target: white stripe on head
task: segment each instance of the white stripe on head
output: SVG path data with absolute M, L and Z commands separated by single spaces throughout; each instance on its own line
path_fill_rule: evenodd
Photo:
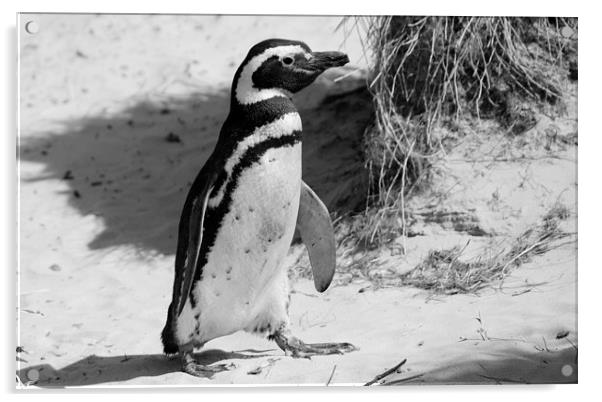
M 263 53 L 257 55 L 247 62 L 243 68 L 237 83 L 235 83 L 236 87 L 235 93 L 237 101 L 241 104 L 250 104 L 275 97 L 291 97 L 289 92 L 285 90 L 277 88 L 264 89 L 260 89 L 253 87 L 252 75 L 269 57 L 277 56 L 281 57 L 293 53 L 303 53 L 306 51 L 301 45 L 285 45 L 266 49 Z
M 226 162 L 224 169 L 227 174 L 227 178 L 219 189 L 216 195 L 209 200 L 208 205 L 213 208 L 219 205 L 223 198 L 227 184 L 231 177 L 232 172 L 234 168 L 240 161 L 247 150 L 259 143 L 269 138 L 277 138 L 291 134 L 295 131 L 302 131 L 302 124 L 299 114 L 295 112 L 291 112 L 286 114 L 275 120 L 258 128 L 250 135 L 238 143 L 236 149 Z

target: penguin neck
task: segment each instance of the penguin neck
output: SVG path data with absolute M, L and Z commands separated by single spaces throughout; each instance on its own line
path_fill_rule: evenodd
M 270 103 L 279 102 L 288 102 L 292 103 L 292 93 L 286 90 L 277 88 L 272 88 L 262 89 L 253 87 L 249 87 L 242 91 L 238 88 L 242 85 L 234 83 L 231 92 L 231 109 L 238 109 L 250 107 L 257 105 L 261 106 L 262 103 L 266 102 Z
M 259 127 L 274 121 L 289 113 L 298 113 L 297 109 L 290 97 L 279 94 L 268 97 L 256 102 L 243 104 L 238 101 L 236 96 L 232 96 L 229 118 L 234 124 L 249 127 Z
M 292 101 L 292 93 L 286 90 L 278 88 L 256 88 L 252 86 L 247 86 L 241 90 L 240 86 L 233 88 L 231 95 L 231 104 L 235 104 L 243 106 L 248 106 L 275 98 L 282 98 Z

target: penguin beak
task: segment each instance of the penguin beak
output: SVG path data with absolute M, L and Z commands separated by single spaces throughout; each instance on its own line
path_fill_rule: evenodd
M 312 52 L 309 60 L 304 68 L 313 71 L 317 71 L 321 72 L 329 68 L 342 66 L 348 63 L 349 59 L 347 55 L 341 52 L 331 51 L 329 52 Z

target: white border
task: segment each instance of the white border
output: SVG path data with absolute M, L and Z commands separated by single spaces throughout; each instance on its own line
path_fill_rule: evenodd
M 321 0 L 307 0 L 295 2 L 255 0 L 244 2 L 221 0 L 217 2 L 151 1 L 126 3 L 121 0 L 104 0 L 98 3 L 71 0 L 35 1 L 31 0 L 11 1 L 4 0 L 1 5 L 4 37 L 3 67 L 4 92 L 1 98 L 4 127 L 2 138 L 4 192 L 2 214 L 5 225 L 0 243 L 5 261 L 3 265 L 5 297 L 9 297 L 8 308 L 4 315 L 2 334 L 14 334 L 16 243 L 15 229 L 16 209 L 15 127 L 17 123 L 15 106 L 16 92 L 15 68 L 16 46 L 15 15 L 17 11 L 30 12 L 50 12 L 189 13 L 256 14 L 375 14 L 496 15 L 565 15 L 579 17 L 579 92 L 579 185 L 579 284 L 579 342 L 581 350 L 579 358 L 579 386 L 452 386 L 408 387 L 401 389 L 378 389 L 366 395 L 362 389 L 286 388 L 208 388 L 193 391 L 204 393 L 193 398 L 236 398 L 270 400 L 281 400 L 284 395 L 291 399 L 344 396 L 351 401 L 375 397 L 381 399 L 415 398 L 421 400 L 479 400 L 496 401 L 521 396 L 548 400 L 573 400 L 599 394 L 597 373 L 600 360 L 599 336 L 600 332 L 600 301 L 594 297 L 602 282 L 599 258 L 596 252 L 600 228 L 600 211 L 602 204 L 598 190 L 601 166 L 597 163 L 602 146 L 599 116 L 602 107 L 600 81 L 601 67 L 600 52 L 599 15 L 593 6 L 586 6 L 585 2 L 505 0 L 501 2 L 467 1 L 381 1 L 334 3 Z M 29 391 L 19 397 L 31 398 L 43 393 L 46 400 L 61 400 L 72 397 L 81 398 L 75 393 L 83 393 L 90 399 L 105 398 L 108 394 L 127 393 L 129 398 L 141 398 L 155 400 L 164 399 L 167 392 L 175 392 L 173 388 L 153 389 L 142 389 L 58 391 Z M 7 361 L 2 377 L 5 381 L 4 390 L 11 401 L 14 396 L 14 364 L 12 358 L 15 339 L 11 335 L 6 341 Z M 178 398 L 193 390 L 180 388 Z
M 583 16 L 587 14 L 587 8 L 576 2 L 569 2 L 557 0 L 549 0 L 545 2 L 522 0 L 505 0 L 501 2 L 485 2 L 478 0 L 435 1 L 431 0 L 399 2 L 380 0 L 361 2 L 348 1 L 342 4 L 320 0 L 289 1 L 275 0 L 257 0 L 251 1 L 221 0 L 217 2 L 209 2 L 174 0 L 168 2 L 153 0 L 142 2 L 125 2 L 117 0 L 108 0 L 100 2 L 82 2 L 75 0 L 55 0 L 51 2 L 40 0 L 15 0 L 10 12 L 58 12 L 117 13 L 220 14 L 293 14 L 316 15 L 320 14 L 341 15 L 409 14 L 418 15 L 481 15 L 486 16 L 497 15 L 532 16 L 551 15 L 574 16 Z M 3 1 L 3 8 L 7 8 L 7 1 Z

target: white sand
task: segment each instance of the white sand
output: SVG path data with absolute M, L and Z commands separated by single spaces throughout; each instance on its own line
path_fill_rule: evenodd
M 41 29 L 36 35 L 21 35 L 20 323 L 19 345 L 25 349 L 16 365 L 23 382 L 40 374 L 39 386 L 135 384 L 325 384 L 333 372 L 331 384 L 363 383 L 405 358 L 408 362 L 389 381 L 421 374 L 414 382 L 575 382 L 577 378 L 576 351 L 576 251 L 574 242 L 556 249 L 518 268 L 505 282 L 502 289 L 487 289 L 479 295 L 436 296 L 411 288 L 392 288 L 359 292 L 366 284 L 335 287 L 319 295 L 308 280 L 295 283 L 290 316 L 297 335 L 308 342 L 345 341 L 355 343 L 361 350 L 347 355 L 316 357 L 311 360 L 286 358 L 274 344 L 244 332 L 212 341 L 198 358 L 207 363 L 235 363 L 236 369 L 216 375 L 212 380 L 195 378 L 179 372 L 179 362 L 162 356 L 159 336 L 171 294 L 175 229 L 188 184 L 211 150 L 227 110 L 231 75 L 252 43 L 273 36 L 301 39 L 317 50 L 338 50 L 346 34 L 333 31 L 340 18 L 122 16 L 34 16 Z M 528 164 L 450 164 L 449 172 L 460 175 L 463 185 L 450 193 L 449 207 L 475 206 L 483 227 L 501 236 L 513 236 L 537 220 L 559 196 L 574 212 L 576 191 L 575 150 L 560 154 L 564 159 L 541 159 Z M 384 249 L 380 260 L 400 271 L 408 270 L 431 249 L 466 243 L 467 236 L 437 225 L 426 227 L 425 235 L 407 239 L 408 257 L 392 256 Z M 314 106 L 328 88 L 335 92 L 338 87 L 327 80 L 298 97 L 306 107 Z M 353 65 L 365 67 L 359 42 L 350 38 L 340 49 L 349 53 Z M 495 208 L 483 207 L 497 189 L 505 205 Z M 181 144 L 164 141 L 169 131 L 181 138 Z M 576 232 L 574 215 L 564 226 Z M 487 241 L 483 237 L 472 239 L 476 248 Z M 247 374 L 258 366 L 266 366 L 258 375 Z M 569 331 L 567 338 L 555 339 L 560 331 Z M 530 179 L 519 187 L 526 170 Z M 62 180 L 68 170 L 74 179 Z

